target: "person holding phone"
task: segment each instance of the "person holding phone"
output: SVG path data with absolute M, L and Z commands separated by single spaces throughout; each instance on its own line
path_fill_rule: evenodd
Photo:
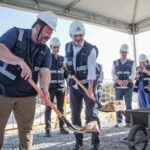
M 134 87 L 134 91 L 138 93 L 138 98 L 139 108 L 146 108 L 150 107 L 150 67 L 149 63 L 148 58 L 145 54 L 140 54 L 139 59 L 139 65 L 136 70 L 136 82 Z

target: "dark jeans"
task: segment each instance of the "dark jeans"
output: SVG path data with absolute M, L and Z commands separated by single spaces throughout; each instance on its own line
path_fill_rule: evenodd
M 123 100 L 123 96 L 125 100 L 126 109 L 132 109 L 132 102 L 133 88 L 131 88 L 123 89 L 115 88 L 115 92 L 116 100 Z M 121 112 L 116 112 L 116 115 L 117 123 L 121 123 L 122 121 L 122 116 Z
M 80 90 L 72 88 L 71 86 L 70 89 L 70 101 L 72 117 L 72 123 L 75 125 L 77 125 L 81 126 L 82 125 L 81 120 L 81 115 L 83 99 L 84 99 L 85 105 L 85 109 L 86 123 L 88 123 L 92 121 L 95 121 L 95 119 L 98 123 L 99 125 L 99 121 L 98 117 L 93 116 L 93 108 L 95 104 L 95 102 L 94 102 L 88 98 L 84 92 Z M 99 141 L 99 133 L 92 133 L 92 143 L 99 143 L 100 139 Z M 76 142 L 81 143 L 82 143 L 83 139 L 83 134 L 77 133 L 73 133 L 75 134 Z
M 50 98 L 53 104 L 54 100 L 55 96 L 56 96 L 57 103 L 57 107 L 60 112 L 62 113 L 64 112 L 63 108 L 64 102 L 64 98 L 65 94 L 64 91 L 61 91 L 57 89 L 51 89 L 49 90 L 50 94 Z M 45 128 L 46 130 L 50 130 L 51 128 L 51 107 L 47 106 L 46 105 L 45 112 Z M 59 127 L 62 128 L 63 128 L 64 122 L 63 124 L 62 120 L 59 119 Z

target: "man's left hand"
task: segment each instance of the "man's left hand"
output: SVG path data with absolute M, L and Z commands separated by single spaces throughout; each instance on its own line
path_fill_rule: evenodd
M 87 94 L 88 97 L 92 99 L 95 99 L 94 94 L 92 89 L 88 89 L 86 94 Z
M 42 92 L 43 92 L 44 96 L 40 95 L 40 98 L 43 104 L 47 105 L 47 102 L 45 98 L 48 97 L 46 98 L 50 98 L 50 94 L 49 91 L 43 88 L 41 88 Z
M 129 80 L 124 80 L 123 82 L 123 86 L 127 87 L 129 82 Z

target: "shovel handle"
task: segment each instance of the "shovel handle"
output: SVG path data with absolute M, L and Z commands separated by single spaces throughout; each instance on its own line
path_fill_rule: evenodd
M 80 81 L 73 75 L 71 77 L 74 81 L 75 79 L 75 81 L 82 89 L 85 93 L 88 93 L 88 90 L 84 87 L 86 86 L 82 85 Z M 94 102 L 96 99 L 95 97 L 91 97 L 93 98 L 90 97 Z
M 56 113 L 60 119 L 61 118 L 64 116 L 62 114 L 51 101 L 49 97 L 48 99 L 48 97 L 44 95 L 43 91 L 38 87 L 32 79 L 28 79 L 28 81 L 33 88 L 34 88 L 37 93 L 43 97 L 45 98 L 43 99 L 47 106 L 51 107 Z

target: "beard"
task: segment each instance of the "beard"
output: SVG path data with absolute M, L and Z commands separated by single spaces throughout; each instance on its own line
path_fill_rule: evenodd
M 41 45 L 45 45 L 48 40 L 48 38 L 47 37 L 43 37 L 39 36 L 38 43 Z

